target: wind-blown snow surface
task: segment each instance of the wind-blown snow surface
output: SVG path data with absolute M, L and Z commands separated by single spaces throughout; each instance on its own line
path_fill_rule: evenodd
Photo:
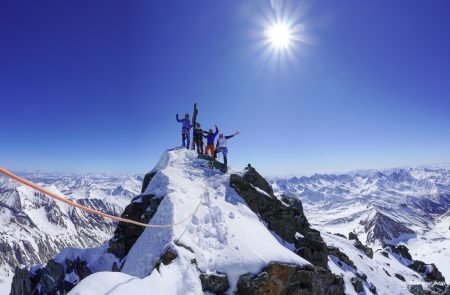
M 350 240 L 334 235 L 321 232 L 321 234 L 328 246 L 333 246 L 337 247 L 348 256 L 355 264 L 357 271 L 353 269 L 344 263 L 342 267 L 336 263 L 337 257 L 329 256 L 328 266 L 333 273 L 343 275 L 346 288 L 345 293 L 349 295 L 354 294 L 358 294 L 354 289 L 350 281 L 353 276 L 354 278 L 357 272 L 367 275 L 367 282 L 364 282 L 365 294 L 372 294 L 369 290 L 369 283 L 376 286 L 378 294 L 410 294 L 406 284 L 395 276 L 395 274 L 401 274 L 410 285 L 421 284 L 425 287 L 427 286 L 417 273 L 407 267 L 398 260 L 392 254 L 388 257 L 383 256 L 380 252 L 375 252 L 373 259 L 368 258 L 361 250 L 357 249 L 353 246 L 354 241 Z
M 112 221 L 91 215 L 49 198 L 6 177 L 0 176 L 0 294 L 9 294 L 11 280 L 14 268 L 22 264 L 36 264 L 46 261 L 66 247 L 90 247 L 100 245 L 112 235 L 116 224 Z M 21 176 L 60 195 L 70 199 L 75 199 L 86 206 L 116 215 L 120 215 L 124 208 L 135 195 L 139 194 L 142 179 L 131 176 L 90 175 L 43 173 L 26 173 Z
M 300 177 L 272 179 L 271 183 L 278 194 L 286 193 L 301 200 L 305 209 L 305 213 L 310 223 L 323 232 L 340 233 L 346 235 L 350 232 L 356 233 L 362 242 L 367 243 L 373 247 L 378 248 L 382 241 L 394 244 L 406 244 L 414 258 L 436 264 L 448 281 L 450 277 L 449 259 L 450 255 L 450 168 L 446 166 L 393 169 L 382 171 L 371 171 L 363 173 L 352 173 L 337 175 L 327 175 L 317 174 L 310 177 Z
M 96 273 L 83 280 L 69 294 L 104 294 L 110 292 L 116 294 L 129 294 L 144 290 L 156 294 L 203 294 L 198 271 L 227 273 L 231 286 L 228 290 L 234 290 L 239 276 L 248 272 L 258 273 L 270 260 L 304 265 L 309 263 L 280 244 L 254 213 L 247 206 L 243 200 L 229 185 L 229 174 L 222 174 L 209 169 L 205 161 L 197 158 L 194 152 L 179 149 L 164 153 L 160 161 L 154 170 L 157 171 L 145 193 L 164 197 L 150 223 L 155 224 L 172 224 L 189 216 L 201 202 L 192 220 L 170 228 L 147 228 L 139 238 L 128 254 L 121 273 L 105 272 Z M 159 272 L 153 269 L 162 254 L 169 247 L 177 248 L 178 257 L 173 263 L 167 266 L 161 265 Z M 174 245 L 175 240 L 186 246 L 186 248 Z M 191 263 L 192 259 L 196 260 L 196 265 Z M 193 253 L 185 248 L 192 249 Z

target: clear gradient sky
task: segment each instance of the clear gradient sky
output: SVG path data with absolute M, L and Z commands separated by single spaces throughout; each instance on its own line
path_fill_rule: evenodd
M 192 112 L 193 101 L 198 102 L 200 109 L 199 120 L 205 128 L 217 124 L 226 134 L 239 130 L 242 135 L 229 141 L 229 163 L 238 168 L 249 162 L 266 174 L 304 174 L 444 162 L 450 160 L 450 0 L 423 1 L 419 0 L 373 1 L 346 0 L 294 1 L 284 5 L 261 0 L 235 1 L 186 0 L 150 1 L 87 1 L 43 1 L 1 1 L 0 9 L 0 165 L 15 170 L 35 170 L 89 172 L 140 173 L 151 170 L 164 149 L 180 145 L 180 124 L 175 121 L 175 113 Z M 274 7 L 295 11 L 295 22 L 303 26 L 306 42 L 296 43 L 294 57 L 270 55 L 270 49 L 261 46 L 267 19 L 274 14 Z

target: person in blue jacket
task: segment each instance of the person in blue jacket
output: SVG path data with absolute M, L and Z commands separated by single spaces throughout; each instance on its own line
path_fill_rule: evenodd
M 208 152 L 210 152 L 210 155 L 214 157 L 215 153 L 214 141 L 219 132 L 218 129 L 217 124 L 215 127 L 215 132 L 213 132 L 213 129 L 209 129 L 209 132 L 204 132 L 204 138 L 208 139 L 207 140 L 207 144 L 205 150 L 205 155 L 208 155 Z
M 186 114 L 184 119 L 179 120 L 179 116 L 180 115 L 176 114 L 176 121 L 182 123 L 182 145 L 189 149 L 190 145 L 190 128 L 194 126 L 191 124 L 189 117 L 189 114 Z M 186 143 L 187 140 L 187 145 Z

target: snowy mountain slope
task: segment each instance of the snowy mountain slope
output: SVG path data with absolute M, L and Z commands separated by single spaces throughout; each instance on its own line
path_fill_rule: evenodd
M 279 194 L 285 193 L 302 201 L 308 218 L 312 224 L 323 231 L 327 231 L 346 235 L 350 232 L 356 233 L 362 241 L 379 249 L 384 242 L 392 244 L 406 243 L 414 255 L 423 260 L 436 263 L 439 269 L 443 270 L 446 277 L 450 278 L 450 272 L 444 257 L 450 257 L 450 248 L 447 243 L 449 235 L 448 218 L 450 203 L 450 169 L 445 166 L 429 167 L 394 169 L 383 171 L 369 171 L 362 174 L 358 173 L 322 175 L 317 174 L 310 177 L 291 178 L 287 179 L 279 178 L 271 181 L 275 191 Z
M 332 234 L 323 233 L 323 237 L 329 246 L 337 247 L 349 257 L 357 269 L 355 269 L 341 262 L 341 265 L 338 264 L 338 259 L 334 256 L 330 256 L 329 261 L 329 267 L 334 273 L 343 275 L 346 286 L 346 294 L 358 294 L 352 286 L 351 279 L 355 277 L 361 277 L 365 275 L 367 278 L 363 285 L 364 291 L 367 295 L 371 293 L 370 289 L 371 285 L 376 287 L 377 293 L 382 294 L 409 294 L 408 285 L 420 284 L 426 287 L 425 283 L 417 273 L 407 267 L 392 256 L 386 257 L 379 252 L 375 252 L 372 259 L 368 258 L 363 252 L 355 248 L 352 241 L 346 239 Z M 405 278 L 407 284 L 394 275 L 399 274 Z
M 422 235 L 408 241 L 408 246 L 412 255 L 418 259 L 435 263 L 448 281 L 450 278 L 450 214 L 447 214 L 436 219 L 434 224 L 429 231 L 426 232 Z
M 149 173 L 151 180 L 142 194 L 135 198 L 122 215 L 131 218 L 152 224 L 171 224 L 184 219 L 192 213 L 192 219 L 173 227 L 157 228 L 138 228 L 120 222 L 112 239 L 101 247 L 86 249 L 67 249 L 48 262 L 47 266 L 38 266 L 18 270 L 14 279 L 12 293 L 17 294 L 30 292 L 29 286 L 35 284 L 33 289 L 51 293 L 57 290 L 70 290 L 74 286 L 70 294 L 100 294 L 109 292 L 120 294 L 142 289 L 161 294 L 200 294 L 205 290 L 220 290 L 229 294 L 236 290 L 261 281 L 244 274 L 258 274 L 264 267 L 314 278 L 322 283 L 311 286 L 298 286 L 298 288 L 317 290 L 322 289 L 341 290 L 341 281 L 328 271 L 318 269 L 284 245 L 279 236 L 268 229 L 257 214 L 247 206 L 246 202 L 230 185 L 230 173 L 224 174 L 210 169 L 207 161 L 198 158 L 194 152 L 181 149 L 165 152 L 153 171 Z M 242 185 L 261 198 L 277 201 L 260 186 L 247 183 L 243 178 Z M 299 209 L 285 209 L 300 213 Z
M 138 192 L 142 182 L 142 178 L 138 176 L 98 174 L 65 174 L 37 172 L 29 172 L 27 173 L 18 173 L 23 177 L 30 181 L 45 187 L 54 186 L 68 198 L 76 199 L 80 198 L 99 199 L 107 203 L 112 203 L 123 207 L 127 205 L 132 197 L 134 197 Z M 6 177 L 0 176 L 0 188 L 14 188 L 18 186 L 17 182 Z
M 413 262 L 394 253 L 390 247 L 372 255 L 362 251 L 356 242 L 312 229 L 304 216 L 302 203 L 282 196 L 275 196 L 268 182 L 250 166 L 241 172 L 234 171 L 224 174 L 210 169 L 207 161 L 197 158 L 196 153 L 182 149 L 175 149 L 164 153 L 157 165 L 144 179 L 142 194 L 134 197 L 121 216 L 153 225 L 175 224 L 193 214 L 192 218 L 172 227 L 152 227 L 146 228 L 119 222 L 112 238 L 102 246 L 85 249 L 67 248 L 45 264 L 17 269 L 12 285 L 12 294 L 44 293 L 97 294 L 127 294 L 145 291 L 158 294 L 235 294 L 344 294 L 362 294 L 374 293 L 383 294 L 407 294 L 412 286 L 426 289 L 432 287 L 421 274 L 408 267 Z M 439 274 L 431 266 L 414 262 L 415 266 L 432 271 L 437 279 Z
M 229 186 L 229 175 L 223 175 L 206 170 L 201 166 L 204 160 L 198 160 L 189 153 L 179 151 L 168 154 L 169 159 L 163 159 L 164 164 L 160 164 L 160 174 L 153 179 L 145 193 L 151 193 L 165 197 L 151 221 L 156 224 L 171 223 L 184 218 L 188 212 L 194 211 L 197 201 L 202 203 L 186 231 L 186 226 L 178 226 L 164 229 L 152 228 L 146 229 L 129 253 L 124 265 L 122 271 L 131 275 L 142 278 L 148 274 L 164 249 L 172 240 L 177 240 L 193 250 L 196 255 L 197 266 L 201 271 L 215 270 L 216 272 L 227 273 L 232 288 L 236 285 L 238 276 L 245 272 L 255 272 L 261 269 L 268 261 L 272 260 L 302 264 L 306 264 L 304 260 L 279 244 L 274 237 L 259 220 L 257 216 L 249 209 L 243 201 Z M 145 251 L 149 248 L 155 250 L 151 252 Z M 186 163 L 186 155 L 191 163 Z
M 0 277 L 6 282 L 10 281 L 15 267 L 25 264 L 34 264 L 46 261 L 66 247 L 87 247 L 101 245 L 113 232 L 115 223 L 84 212 L 53 200 L 25 186 L 19 184 L 5 177 L 0 177 Z M 38 173 L 21 175 L 45 187 L 50 190 L 68 198 L 76 197 L 79 203 L 108 213 L 117 215 L 121 213 L 125 205 L 130 202 L 131 196 L 139 191 L 140 181 L 134 177 L 122 177 L 75 175 L 63 175 Z M 9 287 L 5 282 L 2 293 L 9 293 Z

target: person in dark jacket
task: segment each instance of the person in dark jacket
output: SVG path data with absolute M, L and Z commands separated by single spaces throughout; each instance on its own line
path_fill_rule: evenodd
M 205 150 L 205 154 L 207 155 L 209 151 L 211 156 L 215 156 L 215 152 L 214 141 L 219 132 L 217 126 L 215 126 L 215 131 L 214 133 L 212 129 L 209 129 L 209 132 L 204 132 L 204 137 L 207 138 L 207 144 Z
M 201 124 L 197 123 L 194 132 L 194 141 L 195 145 L 197 148 L 197 152 L 199 155 L 203 154 L 203 144 L 204 146 L 203 137 L 204 132 L 201 128 Z
M 184 119 L 179 120 L 179 116 L 180 115 L 176 114 L 176 121 L 182 123 L 182 145 L 189 149 L 190 143 L 190 128 L 194 126 L 190 124 L 189 114 L 186 114 Z M 186 143 L 187 140 L 187 145 Z
M 222 153 L 224 158 L 224 165 L 227 166 L 227 157 L 228 151 L 227 144 L 227 140 L 235 136 L 240 134 L 239 131 L 232 135 L 226 136 L 224 136 L 222 132 L 219 133 L 219 137 L 217 141 L 216 152 L 215 156 L 218 153 Z

